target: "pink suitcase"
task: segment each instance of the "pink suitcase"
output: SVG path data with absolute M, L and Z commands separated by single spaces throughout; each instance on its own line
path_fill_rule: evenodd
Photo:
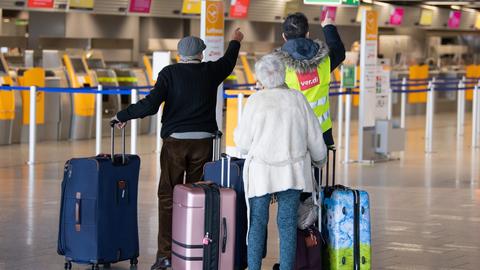
M 221 188 L 215 185 L 203 184 L 189 184 L 185 185 L 178 185 L 174 187 L 173 204 L 172 249 L 172 270 L 232 270 L 234 267 L 235 241 L 235 212 L 236 194 L 234 190 L 226 188 Z

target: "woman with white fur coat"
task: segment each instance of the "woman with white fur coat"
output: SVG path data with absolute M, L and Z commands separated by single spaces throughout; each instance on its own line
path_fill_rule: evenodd
M 263 57 L 256 63 L 255 68 L 257 79 L 264 89 L 250 96 L 244 108 L 243 115 L 234 135 L 234 139 L 239 151 L 247 156 L 243 173 L 246 195 L 249 208 L 248 259 L 248 270 L 260 270 L 263 252 L 265 245 L 264 240 L 268 221 L 271 196 L 275 194 L 278 201 L 277 223 L 280 237 L 280 260 L 281 270 L 288 270 L 293 269 L 295 261 L 297 217 L 297 212 L 301 192 L 312 192 L 314 181 L 312 177 L 311 163 L 322 166 L 326 159 L 327 149 L 324 142 L 320 125 L 306 98 L 299 91 L 290 89 L 284 84 L 285 76 L 285 67 L 281 60 L 278 56 L 270 54 Z

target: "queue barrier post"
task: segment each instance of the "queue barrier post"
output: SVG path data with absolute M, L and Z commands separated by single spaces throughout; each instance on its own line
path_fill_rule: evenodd
M 467 77 L 463 76 L 461 80 L 460 80 L 458 84 L 457 101 L 457 136 L 458 138 L 464 135 L 465 111 L 465 91 L 463 91 L 466 86 L 465 82 Z
M 349 162 L 350 158 L 350 131 L 351 117 L 352 97 L 351 98 L 352 93 L 351 89 L 347 89 L 346 102 L 345 107 L 346 105 L 345 112 L 345 141 L 344 150 L 345 148 L 344 155 L 344 162 Z
M 480 97 L 479 91 L 480 81 L 479 84 L 475 85 L 474 89 L 473 98 L 472 119 L 472 147 L 475 148 L 480 146 L 479 144 L 478 137 L 480 130 L 479 124 L 480 110 L 479 106 L 480 100 L 479 101 Z
M 401 103 L 400 122 L 400 126 L 403 130 L 405 127 L 406 107 L 406 102 L 407 92 L 406 94 L 407 88 L 407 79 L 405 76 L 402 80 L 402 84 L 401 89 L 402 90 L 401 95 Z
M 239 125 L 242 117 L 243 111 L 243 106 L 244 94 L 239 92 L 237 100 L 238 102 L 238 111 L 237 118 L 237 122 Z
M 27 164 L 32 166 L 35 162 L 36 140 L 36 97 L 37 87 L 35 86 L 31 86 L 29 91 L 30 95 L 30 99 L 29 124 L 29 156 Z
M 103 104 L 103 99 L 101 91 L 103 90 L 103 86 L 102 85 L 98 85 L 97 89 L 98 91 L 96 95 L 96 133 L 95 137 L 96 143 L 96 155 L 98 155 L 101 153 L 102 131 L 102 124 Z
M 338 127 L 338 140 L 337 138 L 338 144 L 337 142 L 338 149 L 341 149 L 342 147 L 342 143 L 343 125 L 343 113 L 344 109 L 343 102 L 343 97 L 342 95 L 338 95 L 338 113 L 337 117 Z M 342 89 L 344 88 L 340 88 L 340 91 L 344 90 Z
M 131 142 L 130 151 L 132 155 L 138 154 L 137 153 L 137 137 L 138 123 L 138 119 L 133 119 L 131 122 Z M 138 102 L 138 90 L 136 89 L 131 89 L 131 103 L 134 104 Z
M 434 100 L 435 94 L 434 96 L 435 86 L 435 78 L 431 78 L 433 79 L 429 82 L 428 89 L 427 99 L 426 110 L 426 118 L 425 139 L 425 152 L 427 153 L 431 153 L 432 151 L 433 133 L 433 128 L 434 106 Z

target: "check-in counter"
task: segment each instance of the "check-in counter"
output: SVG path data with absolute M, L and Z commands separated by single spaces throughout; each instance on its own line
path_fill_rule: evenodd
M 58 134 L 58 140 L 70 140 L 70 132 L 72 120 L 72 108 L 73 110 L 72 101 L 72 94 L 68 93 L 58 93 L 59 105 L 59 111 L 58 128 L 57 126 Z M 64 68 L 58 69 L 47 70 L 46 85 L 48 87 L 54 87 L 67 88 L 69 87 L 66 74 Z M 53 93 L 47 93 L 50 94 L 55 94 Z
M 114 117 L 121 107 L 121 95 L 103 95 L 102 98 L 103 103 L 102 106 L 103 111 L 102 120 L 102 132 L 103 136 L 109 136 L 110 132 L 110 128 L 109 123 L 111 118 Z M 90 70 L 90 72 L 94 73 L 97 79 L 98 84 L 102 85 L 104 88 L 114 88 L 119 86 L 116 74 L 114 70 L 103 68 L 99 68 L 101 69 Z
M 238 108 L 239 103 L 238 98 L 234 97 L 226 99 L 226 114 L 225 133 L 226 153 L 231 156 L 240 157 L 240 153 L 238 151 L 234 142 L 234 131 L 238 124 L 238 112 L 239 106 Z M 245 104 L 249 96 L 255 93 L 255 90 L 227 90 L 224 92 L 228 95 L 237 96 L 240 94 L 244 95 L 243 101 L 243 105 Z
M 49 87 L 69 88 L 70 86 L 67 74 L 64 66 L 63 66 L 59 50 L 42 50 L 42 63 L 43 67 L 46 71 L 46 86 Z M 66 140 L 70 139 L 70 131 L 72 119 L 72 94 L 68 93 L 58 93 L 59 95 L 60 108 L 58 112 L 57 140 Z M 50 93 L 46 95 L 53 94 L 54 93 Z M 53 113 L 52 111 L 47 113 Z
M 140 134 L 152 134 L 156 132 L 156 119 L 154 116 L 150 116 L 140 120 Z M 133 75 L 137 80 L 137 86 L 152 86 L 149 82 L 148 76 L 146 70 L 145 70 L 141 68 L 132 68 L 131 71 Z M 150 89 L 142 89 L 143 92 L 152 90 Z M 145 95 L 140 95 L 139 97 L 140 99 L 145 97 Z
M 11 144 L 12 138 L 12 133 L 13 121 L 15 117 L 15 95 L 14 91 L 10 90 L 0 90 L 0 145 L 4 145 Z M 3 86 L 12 86 L 13 82 L 11 78 L 3 71 L 0 72 L 0 84 Z
M 72 109 L 72 113 L 70 135 L 71 139 L 75 140 L 82 139 L 88 139 L 93 137 L 94 130 L 95 100 L 95 95 L 91 94 L 75 93 L 71 97 Z M 71 87 L 76 88 L 80 88 L 86 86 L 92 86 L 95 82 L 93 76 L 89 73 L 81 56 L 72 56 L 65 54 L 63 57 L 63 61 L 66 68 Z
M 119 86 L 124 87 L 133 88 L 141 86 L 145 86 L 148 85 L 147 79 L 145 73 L 142 69 L 116 69 L 115 71 L 117 75 L 118 83 L 119 81 Z M 140 134 L 148 134 L 152 132 L 151 127 L 152 117 L 146 117 L 142 119 L 139 119 L 138 132 Z M 121 101 L 122 109 L 128 107 L 131 103 L 131 95 L 122 95 Z M 144 95 L 140 95 L 139 98 L 140 99 L 144 97 Z
M 12 143 L 27 143 L 29 139 L 30 109 L 30 94 L 29 90 L 23 90 L 21 91 L 15 91 L 15 106 L 16 112 L 12 132 Z M 35 119 L 37 127 L 36 134 L 36 140 L 41 141 L 46 139 L 46 122 L 50 123 L 50 119 L 46 117 L 45 110 L 49 108 L 46 104 L 46 93 L 41 91 L 37 91 L 36 96 L 36 119 Z M 19 85 L 27 87 L 32 86 L 45 87 L 45 70 L 42 68 L 33 68 L 25 70 L 21 69 L 18 70 L 17 79 Z M 53 101 L 49 99 L 49 104 Z

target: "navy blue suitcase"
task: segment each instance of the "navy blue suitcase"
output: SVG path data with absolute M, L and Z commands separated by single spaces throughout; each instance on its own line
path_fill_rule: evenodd
M 58 254 L 65 256 L 65 269 L 71 269 L 72 263 L 91 264 L 93 269 L 99 269 L 100 264 L 108 266 L 112 263 L 126 260 L 130 260 L 131 265 L 137 265 L 139 253 L 139 246 L 137 212 L 137 202 L 138 182 L 140 166 L 140 158 L 136 155 L 125 155 L 125 129 L 122 128 L 123 154 L 114 155 L 114 130 L 112 127 L 112 155 L 103 155 L 87 158 L 75 158 L 66 162 L 64 170 L 64 177 L 62 183 L 62 190 L 58 242 Z
M 204 167 L 204 179 L 207 181 L 212 181 L 220 186 L 234 189 L 236 192 L 236 222 L 235 252 L 234 270 L 242 270 L 247 268 L 247 247 L 246 243 L 247 225 L 247 208 L 245 198 L 243 179 L 243 168 L 245 160 L 243 159 L 232 158 L 223 156 L 220 160 L 207 163 Z

